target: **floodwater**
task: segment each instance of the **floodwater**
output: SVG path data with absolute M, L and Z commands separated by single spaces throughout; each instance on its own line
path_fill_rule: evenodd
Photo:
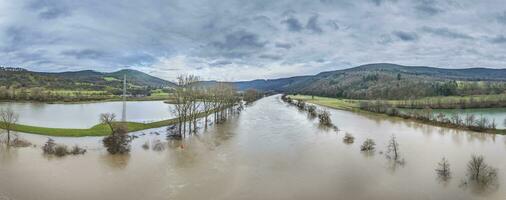
M 123 102 L 105 102 L 89 103 L 67 104 L 57 104 L 35 103 L 24 102 L 20 103 L 12 102 L 1 102 L 0 108 L 11 107 L 15 112 L 19 114 L 19 123 L 28 125 L 57 128 L 89 128 L 99 123 L 99 115 L 102 113 L 115 113 L 118 119 L 121 119 L 122 114 Z M 149 122 L 172 118 L 173 114 L 169 112 L 171 105 L 166 104 L 162 101 L 126 101 L 126 116 L 128 121 L 139 122 Z
M 495 121 L 496 125 L 497 123 L 497 128 L 501 129 L 505 129 L 506 127 L 506 108 L 477 108 L 475 109 L 434 109 L 433 112 L 437 113 L 442 112 L 440 113 L 451 114 L 456 113 L 463 118 L 468 114 L 472 114 L 476 116 L 476 118 L 478 118 L 482 116 L 487 118 L 491 121 Z
M 19 136 L 32 141 L 38 147 L 0 149 L 0 199 L 30 200 L 37 199 L 65 200 L 70 199 L 218 199 L 355 199 L 491 199 L 503 200 L 506 196 L 506 140 L 505 136 L 459 131 L 394 119 L 335 110 L 331 110 L 332 120 L 342 131 L 337 132 L 331 129 L 320 128 L 316 120 L 308 118 L 306 114 L 282 102 L 278 94 L 257 101 L 239 115 L 222 124 L 212 126 L 180 141 L 166 141 L 163 133 L 163 128 L 134 133 L 138 138 L 133 141 L 131 154 L 124 156 L 111 156 L 100 146 L 100 137 L 72 138 L 55 138 L 57 143 L 73 144 L 78 143 L 88 148 L 89 152 L 84 155 L 59 158 L 43 156 L 40 147 L 47 137 L 20 133 Z M 466 174 L 466 165 L 472 154 L 483 155 L 488 164 L 498 169 L 498 182 L 492 187 L 478 187 L 462 184 Z M 397 164 L 385 158 L 384 152 L 390 135 L 395 135 L 400 145 L 400 152 L 406 163 Z M 439 181 L 434 170 L 443 156 L 450 161 L 452 177 L 448 182 Z M 146 150 L 141 147 L 147 140 L 151 142 L 158 139 L 165 142 L 166 149 L 161 151 Z M 377 151 L 368 154 L 360 152 L 360 144 L 367 138 L 375 139 Z M 355 136 L 355 144 L 345 144 L 342 140 L 346 132 Z

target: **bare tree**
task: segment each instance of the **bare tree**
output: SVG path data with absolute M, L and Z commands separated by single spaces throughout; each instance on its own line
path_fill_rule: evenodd
M 468 176 L 471 181 L 474 181 L 479 184 L 485 185 L 491 183 L 491 182 L 496 180 L 497 176 L 497 170 L 494 168 L 485 163 L 485 160 L 483 156 L 472 155 L 471 160 L 468 162 L 467 167 Z
M 6 108 L 8 109 L 4 109 L 0 110 L 0 119 L 1 124 L 0 124 L 2 129 L 6 130 L 7 134 L 7 145 L 11 144 L 10 143 L 10 134 L 18 120 L 19 116 L 19 115 L 14 112 L 11 108 Z
M 450 179 L 451 178 L 450 165 L 448 161 L 444 156 L 439 163 L 437 167 L 435 170 L 438 176 L 438 178 L 444 181 L 446 181 Z
M 104 113 L 100 114 L 100 122 L 110 127 L 111 133 L 114 133 L 115 131 L 115 127 L 114 123 L 116 120 L 116 115 L 113 113 Z
M 396 161 L 400 160 L 399 145 L 396 139 L 395 135 L 392 135 L 390 140 L 389 141 L 387 148 L 387 155 L 386 153 L 387 158 L 392 159 L 392 160 Z

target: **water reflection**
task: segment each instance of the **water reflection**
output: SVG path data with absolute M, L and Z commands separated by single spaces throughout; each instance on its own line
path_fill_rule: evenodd
M 104 165 L 109 167 L 113 169 L 125 169 L 128 165 L 130 161 L 131 156 L 129 154 L 119 155 L 120 154 L 114 155 L 107 154 L 103 154 L 99 156 L 99 162 L 104 164 Z

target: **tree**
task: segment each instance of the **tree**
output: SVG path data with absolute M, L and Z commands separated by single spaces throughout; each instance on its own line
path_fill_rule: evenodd
M 243 97 L 244 101 L 248 102 L 246 103 L 250 103 L 254 101 L 255 101 L 261 97 L 261 93 L 254 89 L 247 89 L 244 93 Z
M 435 170 L 439 178 L 444 181 L 448 180 L 451 176 L 450 167 L 450 165 L 448 161 L 444 156 L 439 163 L 436 169 L 437 170 Z
M 0 123 L 2 129 L 6 130 L 7 134 L 7 145 L 11 144 L 10 143 L 10 133 L 13 129 L 18 120 L 19 116 L 19 115 L 14 112 L 11 108 L 8 108 L 0 110 Z
M 387 158 L 391 159 L 395 161 L 397 161 L 400 159 L 399 146 L 399 145 L 396 139 L 395 135 L 392 135 L 390 140 L 389 141 L 387 148 Z
M 130 143 L 132 139 L 128 134 L 127 126 L 125 124 L 116 122 L 115 119 L 115 114 L 111 113 L 105 113 L 100 115 L 100 119 L 102 123 L 107 124 L 111 130 L 111 134 L 103 139 L 103 143 L 109 153 L 114 154 L 122 154 L 130 152 Z
M 467 170 L 468 176 L 471 181 L 474 181 L 479 184 L 485 185 L 492 182 L 496 180 L 497 176 L 497 170 L 494 168 L 485 163 L 485 160 L 483 156 L 472 155 L 471 159 L 468 163 L 467 166 Z
M 110 127 L 111 133 L 114 133 L 115 131 L 115 127 L 114 123 L 116 120 L 116 115 L 113 113 L 104 113 L 100 114 L 100 122 Z
M 361 146 L 361 151 L 365 151 L 367 152 L 374 151 L 375 147 L 376 144 L 375 144 L 374 140 L 370 139 L 366 139 L 362 145 Z
M 321 113 L 318 114 L 319 121 L 321 125 L 326 126 L 331 126 L 332 124 L 332 122 L 330 118 L 330 114 L 329 111 L 325 110 L 322 110 Z

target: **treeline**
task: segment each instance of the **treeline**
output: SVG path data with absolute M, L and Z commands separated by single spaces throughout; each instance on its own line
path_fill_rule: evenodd
M 179 76 L 177 79 L 177 86 L 173 93 L 173 99 L 170 101 L 174 103 L 172 111 L 176 116 L 178 121 L 176 128 L 171 136 L 172 137 L 183 137 L 187 133 L 194 133 L 197 129 L 197 119 L 203 117 L 206 129 L 208 125 L 208 117 L 212 112 L 215 123 L 220 123 L 226 120 L 230 116 L 239 112 L 243 108 L 240 97 L 232 84 L 224 83 L 217 83 L 212 86 L 201 86 L 197 83 L 201 80 L 198 76 L 189 75 L 187 76 Z
M 479 95 L 502 94 L 506 91 L 506 82 L 500 81 L 462 81 L 437 78 L 413 74 L 396 73 L 379 71 L 377 72 L 370 72 L 359 71 L 355 72 L 345 72 L 339 74 L 335 74 L 315 80 L 314 83 L 298 86 L 291 91 L 307 95 L 312 95 L 338 98 L 361 99 L 381 99 L 400 100 L 413 99 L 425 97 L 444 96 L 460 96 Z
M 18 88 L 12 87 L 0 86 L 0 101 L 26 101 L 49 102 L 67 102 L 90 101 L 95 101 L 106 100 L 121 96 L 123 91 L 119 89 L 112 89 L 101 91 L 88 91 L 84 90 L 66 91 L 58 91 L 50 90 L 40 87 L 26 88 L 22 87 Z M 128 95 L 135 97 L 140 97 L 151 96 L 153 90 L 154 92 L 156 88 L 148 87 L 136 87 L 132 88 L 127 88 Z M 157 89 L 157 91 L 169 92 L 169 89 Z
M 243 100 L 249 103 L 253 102 L 263 97 L 264 95 L 263 93 L 257 90 L 253 89 L 247 89 L 243 94 Z
M 308 105 L 302 100 L 293 100 L 285 94 L 284 93 L 281 97 L 282 100 L 287 103 L 296 106 L 299 110 L 307 112 L 309 116 L 313 118 L 318 117 L 319 122 L 321 126 L 335 128 L 333 129 L 338 130 L 337 126 L 333 125 L 332 121 L 330 117 L 330 113 L 328 110 L 324 109 L 317 109 L 317 107 L 313 105 Z
M 434 113 L 431 108 L 417 109 L 410 110 L 406 112 L 403 112 L 393 105 L 387 102 L 383 101 L 374 101 L 370 102 L 366 101 L 363 101 L 358 104 L 360 109 L 372 112 L 386 114 L 390 116 L 394 116 L 401 117 L 405 119 L 412 119 L 430 123 L 449 127 L 465 129 L 471 130 L 479 132 L 493 131 L 497 129 L 497 122 L 486 117 L 482 116 L 478 117 L 473 114 L 468 114 L 464 117 L 463 117 L 457 113 L 454 113 L 449 115 L 442 113 Z
M 0 100 L 30 101 L 49 102 L 56 102 L 60 101 L 64 102 L 85 101 L 96 101 L 110 99 L 111 95 L 110 94 L 94 92 L 80 91 L 67 92 L 65 94 L 37 87 L 28 89 L 26 88 L 8 88 L 4 86 L 0 86 Z
M 494 95 L 492 96 L 463 97 L 447 98 L 443 98 L 439 97 L 420 99 L 414 99 L 397 101 L 394 105 L 399 108 L 422 109 L 424 108 L 441 109 L 454 109 L 477 108 L 489 108 L 506 107 L 506 95 Z

